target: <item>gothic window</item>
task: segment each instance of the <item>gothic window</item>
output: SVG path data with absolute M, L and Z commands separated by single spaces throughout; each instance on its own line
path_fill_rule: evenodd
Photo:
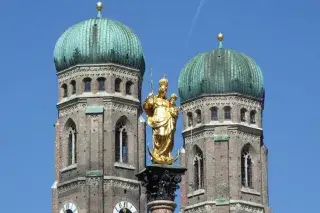
M 243 149 L 242 153 L 241 154 L 241 174 L 242 186 L 247 187 L 253 188 L 252 187 L 252 158 L 249 151 L 249 145 L 246 145 Z
M 216 121 L 218 120 L 218 111 L 217 107 L 213 107 L 209 110 L 211 110 L 211 120 Z
M 242 108 L 240 111 L 240 119 L 243 123 L 244 122 L 246 121 L 246 109 Z
M 86 78 L 82 81 L 84 81 L 84 92 L 90 92 L 91 90 L 91 79 L 90 78 Z
M 190 111 L 187 115 L 188 120 L 187 118 L 188 126 L 189 127 L 193 126 L 193 117 L 191 112 Z
M 231 120 L 231 107 L 227 106 L 225 107 L 224 108 L 224 119 L 227 120 Z
M 68 89 L 67 84 L 63 84 L 62 86 L 63 98 L 67 97 L 68 95 Z
M 204 185 L 204 178 L 203 161 L 203 156 L 202 152 L 199 147 L 194 147 L 194 156 L 193 160 L 194 170 L 194 188 L 195 190 L 202 189 Z
M 129 82 L 126 82 L 126 93 L 127 95 L 131 95 L 132 93 L 132 87 L 133 83 L 131 81 L 127 81 Z
M 115 92 L 121 92 L 120 87 L 121 89 L 121 83 L 122 83 L 121 79 L 117 78 L 115 81 Z
M 254 110 L 250 112 L 250 123 L 255 124 L 256 123 L 255 119 L 256 115 L 256 110 L 255 112 Z
M 196 110 L 197 122 L 197 124 L 200 124 L 201 122 L 201 111 L 200 110 Z
M 74 127 L 72 127 L 69 129 L 68 140 L 68 160 L 67 165 L 69 166 L 74 164 L 77 163 L 77 159 L 76 152 L 77 149 L 76 144 L 77 146 L 76 139 L 76 131 Z
M 76 94 L 76 81 L 74 80 L 72 80 L 70 84 L 71 84 L 72 92 L 72 94 Z
M 105 78 L 99 78 L 97 79 L 98 81 L 99 86 L 98 89 L 100 91 L 105 91 Z
M 124 121 L 120 121 L 117 125 L 116 127 L 115 144 L 115 161 L 118 162 L 124 163 L 128 163 L 128 138 L 127 129 Z

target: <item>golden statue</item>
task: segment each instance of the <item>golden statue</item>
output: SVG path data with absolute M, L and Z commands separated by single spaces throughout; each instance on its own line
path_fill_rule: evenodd
M 171 153 L 174 146 L 174 136 L 176 128 L 176 122 L 178 118 L 178 114 L 180 110 L 180 107 L 176 107 L 175 101 L 177 100 L 177 96 L 173 93 L 168 100 L 166 97 L 168 88 L 168 81 L 166 77 L 163 77 L 159 82 L 159 88 L 158 95 L 154 95 L 153 93 L 150 93 L 143 104 L 143 108 L 148 116 L 147 122 L 152 128 L 152 132 L 153 150 L 152 152 L 148 149 L 151 159 L 154 163 L 163 164 L 171 164 L 178 159 L 179 155 L 174 158 L 171 157 Z

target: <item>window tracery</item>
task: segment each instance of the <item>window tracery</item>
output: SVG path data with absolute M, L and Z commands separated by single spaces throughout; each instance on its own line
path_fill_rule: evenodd
M 195 147 L 195 152 L 193 160 L 194 170 L 194 188 L 195 190 L 202 189 L 204 185 L 204 178 L 203 161 L 203 155 L 201 150 L 197 147 Z
M 77 155 L 76 157 L 77 149 L 77 142 L 76 131 L 75 127 L 71 127 L 69 128 L 68 141 L 68 157 L 67 166 L 69 166 L 77 163 Z
M 252 183 L 252 158 L 249 151 L 249 145 L 246 145 L 243 150 L 241 156 L 241 178 L 242 186 L 247 187 L 248 187 L 252 188 L 253 184 Z
M 128 138 L 127 129 L 126 125 L 124 121 L 122 121 L 118 123 L 116 127 L 115 148 L 115 161 L 117 162 L 124 163 L 128 163 Z

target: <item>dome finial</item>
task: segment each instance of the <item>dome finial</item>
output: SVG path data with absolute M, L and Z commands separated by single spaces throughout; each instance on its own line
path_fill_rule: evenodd
M 98 14 L 97 17 L 99 18 L 103 17 L 101 16 L 101 12 L 103 9 L 103 4 L 100 0 L 98 3 L 97 1 L 96 9 L 98 10 Z
M 224 36 L 221 32 L 217 35 L 217 38 L 219 42 L 219 48 L 223 48 L 223 44 Z

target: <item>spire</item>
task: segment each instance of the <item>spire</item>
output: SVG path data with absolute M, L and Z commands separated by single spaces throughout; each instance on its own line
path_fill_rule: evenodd
M 98 18 L 102 18 L 101 12 L 103 9 L 103 3 L 100 1 L 99 1 L 96 6 L 96 8 L 98 12 L 97 16 Z
M 224 36 L 221 32 L 217 35 L 217 38 L 219 42 L 219 48 L 223 48 L 223 44 Z

